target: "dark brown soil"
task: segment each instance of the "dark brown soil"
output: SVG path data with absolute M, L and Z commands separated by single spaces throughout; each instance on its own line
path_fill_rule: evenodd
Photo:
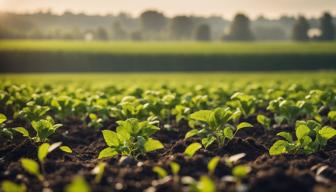
M 174 126 L 175 130 L 161 130 L 153 136 L 165 145 L 165 149 L 150 153 L 145 157 L 140 157 L 139 161 L 129 158 L 120 163 L 120 156 L 102 160 L 97 160 L 99 151 L 106 146 L 100 131 L 94 132 L 83 127 L 77 120 L 72 123 L 68 123 L 57 131 L 50 139 L 50 143 L 61 141 L 73 149 L 73 154 L 66 154 L 57 150 L 48 155 L 47 159 L 43 166 L 44 174 L 47 182 L 42 183 L 22 169 L 18 159 L 25 157 L 36 159 L 37 144 L 18 135 L 10 142 L 1 137 L 0 150 L 0 181 L 7 179 L 20 183 L 25 183 L 30 191 L 36 192 L 49 187 L 55 192 L 62 191 L 75 175 L 82 174 L 95 192 L 123 191 L 143 191 L 151 187 L 163 192 L 172 191 L 184 191 L 188 189 L 180 181 L 182 176 L 190 176 L 196 179 L 203 175 L 207 175 L 207 165 L 210 159 L 215 156 L 220 156 L 221 159 L 212 178 L 216 183 L 217 191 L 238 191 L 237 185 L 222 178 L 231 175 L 231 169 L 226 166 L 224 157 L 240 153 L 246 153 L 245 157 L 239 160 L 236 164 L 247 164 L 251 166 L 252 170 L 248 177 L 242 180 L 241 187 L 246 185 L 247 191 L 254 192 L 319 192 L 336 191 L 336 139 L 331 140 L 324 151 L 310 155 L 289 155 L 269 156 L 268 149 L 277 138 L 275 134 L 280 131 L 293 131 L 292 127 L 276 127 L 270 131 L 266 131 L 259 125 L 255 123 L 255 128 L 243 130 L 227 146 L 220 148 L 214 145 L 206 149 L 202 149 L 192 158 L 183 157 L 183 152 L 188 145 L 198 139 L 183 140 L 184 136 L 189 129 L 186 123 Z M 161 181 L 152 170 L 154 166 L 158 165 L 169 170 L 169 164 L 172 160 L 182 166 L 178 178 L 168 177 Z M 91 171 L 99 161 L 105 161 L 107 165 L 104 175 L 100 183 L 96 184 Z M 316 174 L 317 168 L 325 165 L 329 166 L 318 177 Z M 111 121 L 105 127 L 112 130 L 116 127 L 115 121 Z

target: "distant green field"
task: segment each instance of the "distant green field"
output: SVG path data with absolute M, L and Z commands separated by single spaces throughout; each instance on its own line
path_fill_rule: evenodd
M 336 70 L 336 43 L 320 42 L 299 43 L 291 42 L 250 42 L 246 43 L 240 42 L 146 42 L 100 42 L 66 41 L 2 40 L 0 43 L 0 64 L 1 68 L 0 72 L 114 72 L 200 72 L 209 71 L 213 72 L 222 71 L 268 71 L 301 70 Z
M 208 42 L 203 43 L 201 42 L 94 42 L 72 41 L 42 41 L 7 40 L 3 41 L 0 41 L 0 52 L 24 51 L 31 52 L 29 51 L 46 52 L 55 52 L 90 53 L 95 54 L 99 53 L 104 54 L 144 54 L 151 55 L 155 54 L 164 55 L 176 54 L 195 55 L 203 54 L 208 55 L 219 55 L 226 54 L 224 55 L 237 54 L 336 54 L 336 43 L 315 43 L 317 42 L 307 43 L 281 42 L 257 42 L 253 43 L 231 42 L 233 43 Z
M 203 85 L 210 84 L 245 83 L 249 84 L 250 87 L 254 87 L 251 83 L 261 82 L 265 84 L 272 83 L 276 81 L 283 81 L 288 83 L 292 82 L 296 83 L 310 81 L 322 82 L 323 81 L 336 81 L 336 72 L 329 71 L 311 72 L 295 71 L 297 72 L 269 72 L 265 73 L 259 72 L 251 72 L 225 73 L 221 72 L 211 73 L 83 73 L 54 73 L 36 74 L 32 73 L 26 74 L 0 74 L 0 81 L 9 81 L 17 83 L 29 83 L 36 84 L 43 83 L 41 84 L 50 83 L 79 83 L 82 85 L 86 84 L 99 86 L 103 86 L 107 84 L 118 85 L 126 85 L 130 86 L 137 85 L 147 85 L 151 86 L 156 85 L 160 86 L 163 84 L 199 84 Z

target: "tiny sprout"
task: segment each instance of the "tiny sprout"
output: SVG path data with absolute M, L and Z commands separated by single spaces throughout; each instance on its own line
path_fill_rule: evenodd
M 209 161 L 208 166 L 208 171 L 210 175 L 213 175 L 218 164 L 220 160 L 220 157 L 216 156 L 218 157 L 214 157 Z
M 106 165 L 106 164 L 107 163 L 101 162 L 92 170 L 92 174 L 96 175 L 95 176 L 94 182 L 97 184 L 101 182 L 102 177 L 103 177 Z
M 85 180 L 82 176 L 76 176 L 69 185 L 66 186 L 65 191 L 66 192 L 91 192 L 91 190 L 89 186 Z
M 26 158 L 22 158 L 21 160 L 21 164 L 24 169 L 29 173 L 35 176 L 41 181 L 45 180 L 44 179 L 43 175 L 41 174 L 38 162 L 35 161 L 31 159 Z

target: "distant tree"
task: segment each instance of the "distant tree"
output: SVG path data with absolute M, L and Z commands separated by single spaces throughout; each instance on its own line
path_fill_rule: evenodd
M 149 10 L 144 12 L 140 15 L 141 26 L 143 31 L 148 32 L 159 32 L 164 29 L 164 28 L 166 25 L 166 17 L 161 13 L 157 11 L 153 10 Z
M 330 41 L 335 39 L 335 27 L 333 23 L 333 18 L 328 12 L 324 13 L 320 20 L 321 25 L 320 28 L 322 33 L 320 38 L 321 40 Z
M 131 39 L 135 41 L 142 41 L 143 39 L 143 33 L 142 35 L 141 31 L 133 31 L 131 34 Z
M 209 25 L 205 24 L 203 24 L 199 25 L 196 29 L 195 34 L 195 39 L 199 41 L 207 41 L 211 40 L 211 31 Z
M 282 28 L 278 26 L 265 26 L 259 25 L 261 26 L 255 26 L 253 30 L 255 35 L 255 39 L 258 40 L 262 40 L 266 41 L 273 40 L 286 40 L 286 33 L 283 28 Z
M 308 22 L 304 16 L 299 16 L 299 17 L 296 21 L 293 28 L 293 40 L 298 41 L 307 41 L 309 40 L 308 31 L 310 28 L 310 26 Z
M 184 39 L 190 39 L 192 35 L 193 27 L 193 22 L 191 18 L 186 16 L 175 16 L 171 21 L 170 30 L 172 39 L 179 39 L 181 40 Z
M 96 32 L 95 37 L 97 40 L 107 41 L 109 39 L 108 34 L 105 28 L 101 27 L 99 27 Z
M 235 16 L 230 28 L 230 34 L 223 38 L 227 39 L 225 40 L 238 41 L 250 41 L 254 39 L 253 36 L 252 32 L 250 28 L 250 22 L 249 18 L 245 15 L 241 13 L 239 13 Z
M 115 40 L 123 40 L 127 39 L 127 35 L 128 36 L 126 31 L 122 26 L 120 23 L 120 22 L 117 21 L 113 23 L 112 30 L 112 38 Z

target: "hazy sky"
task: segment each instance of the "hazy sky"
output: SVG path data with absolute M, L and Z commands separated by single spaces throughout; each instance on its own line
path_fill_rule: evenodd
M 214 15 L 221 15 L 230 18 L 237 12 L 243 12 L 248 14 L 253 17 L 263 14 L 267 16 L 274 17 L 284 14 L 296 15 L 300 13 L 310 16 L 319 16 L 324 11 L 329 11 L 336 15 L 336 0 L 0 0 L 0 10 L 5 11 L 29 12 L 33 11 L 50 9 L 60 14 L 66 10 L 71 10 L 77 12 L 83 12 L 95 14 L 118 13 L 122 11 L 128 12 L 135 16 L 137 15 L 146 9 L 158 9 L 170 16 L 178 14 Z

